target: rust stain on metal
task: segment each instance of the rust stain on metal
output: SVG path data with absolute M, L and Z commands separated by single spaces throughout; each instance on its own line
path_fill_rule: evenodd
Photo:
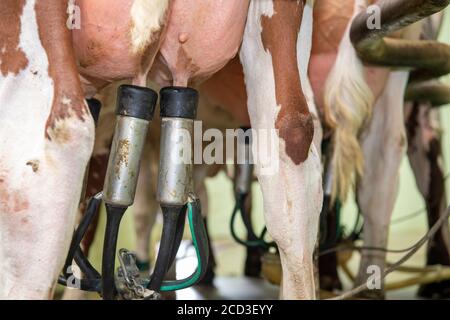
M 115 171 L 116 175 L 119 175 L 120 169 L 123 166 L 128 166 L 129 156 L 130 143 L 128 139 L 123 139 L 119 141 L 118 146 L 118 160 L 115 167 Z

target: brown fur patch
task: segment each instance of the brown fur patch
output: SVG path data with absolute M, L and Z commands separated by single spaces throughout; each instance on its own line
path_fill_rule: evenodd
M 324 53 L 337 52 L 341 41 L 347 27 L 348 23 L 352 17 L 354 9 L 354 1 L 330 0 L 325 1 L 316 1 L 314 8 L 314 16 L 312 54 L 318 55 Z
M 51 140 L 49 130 L 55 128 L 57 121 L 75 116 L 84 121 L 85 117 L 88 112 L 77 69 L 72 44 L 72 39 L 70 30 L 66 27 L 67 11 L 67 1 L 53 0 L 41 0 L 37 2 L 35 7 L 38 25 L 40 40 L 47 54 L 49 63 L 49 76 L 54 80 L 54 97 L 50 114 L 47 120 L 45 134 L 47 139 Z M 59 141 L 62 142 L 66 141 L 66 138 Z
M 295 164 L 299 164 L 307 159 L 309 150 L 314 134 L 314 124 L 311 115 L 302 113 L 296 110 L 284 112 L 279 114 L 276 123 L 276 127 L 279 131 L 279 135 L 286 142 L 286 152 Z
M 262 30 L 261 38 L 265 49 L 271 53 L 275 80 L 275 88 L 277 104 L 282 107 L 275 124 L 275 128 L 279 130 L 279 135 L 286 143 L 286 152 L 293 162 L 298 165 L 306 160 L 309 153 L 309 149 L 313 139 L 314 129 L 313 123 L 301 85 L 297 59 L 297 39 L 301 24 L 303 11 L 303 1 L 298 2 L 295 0 L 290 1 L 280 0 L 273 0 L 275 14 L 271 17 L 264 16 L 261 18 Z
M 5 78 L 10 73 L 15 75 L 28 66 L 28 60 L 23 50 L 19 46 L 21 27 L 21 23 L 20 19 L 23 12 L 23 8 L 25 4 L 25 0 L 1 0 L 0 5 L 0 72 Z
M 87 44 L 86 47 L 86 54 L 80 56 L 79 61 L 80 67 L 85 68 L 95 65 L 101 58 L 104 53 L 103 54 L 102 46 L 100 42 L 93 39 L 90 39 Z

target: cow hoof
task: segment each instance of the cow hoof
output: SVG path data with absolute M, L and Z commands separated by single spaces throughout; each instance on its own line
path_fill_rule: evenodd
M 417 295 L 418 297 L 426 299 L 450 299 L 450 280 L 445 280 L 447 281 L 436 282 L 438 283 L 432 283 L 420 286 Z

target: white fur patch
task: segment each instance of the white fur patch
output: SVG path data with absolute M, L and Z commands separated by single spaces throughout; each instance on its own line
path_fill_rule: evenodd
M 160 30 L 164 22 L 165 15 L 169 5 L 169 0 L 135 0 L 132 6 L 131 11 L 132 27 L 131 32 L 131 36 L 133 52 L 136 53 L 142 52 L 154 39 L 154 34 Z

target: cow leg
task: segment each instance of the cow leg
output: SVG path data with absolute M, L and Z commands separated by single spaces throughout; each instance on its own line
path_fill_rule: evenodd
M 105 178 L 107 165 L 108 164 L 109 154 L 105 154 L 103 155 L 96 155 L 92 157 L 90 163 L 88 180 L 86 193 L 86 197 L 83 203 L 80 207 L 79 214 L 80 218 L 84 214 L 86 207 L 87 201 L 98 193 L 102 191 L 104 179 Z M 87 256 L 89 256 L 90 248 L 94 241 L 98 223 L 99 215 L 97 214 L 94 218 L 85 235 L 81 243 L 83 252 Z
M 321 173 L 320 157 L 313 142 L 314 126 L 302 88 L 297 59 L 297 41 L 303 10 L 303 1 L 252 1 L 250 7 L 240 55 L 244 70 L 248 96 L 248 107 L 255 139 L 254 142 L 255 170 L 262 189 L 266 224 L 269 232 L 278 245 L 283 271 L 281 296 L 286 299 L 315 299 L 313 254 L 317 237 L 318 223 L 322 200 Z M 270 144 L 270 156 L 266 157 L 269 146 L 261 140 L 269 137 L 273 132 L 275 136 L 275 143 Z M 299 59 L 308 59 L 304 55 Z M 304 46 L 310 45 L 305 41 Z
M 0 119 L 0 150 L 9 150 L 0 157 L 0 299 L 47 299 L 52 297 L 55 283 L 63 265 L 74 227 L 75 217 L 80 197 L 85 169 L 92 152 L 94 136 L 94 124 L 85 102 L 72 51 L 69 31 L 66 27 L 66 1 L 2 1 L 0 5 L 1 32 L 6 30 L 8 42 L 17 36 L 17 44 L 2 50 L 8 56 L 23 62 L 18 69 L 8 71 L 8 61 L 2 60 L 2 71 L 0 75 L 0 108 L 3 115 Z M 9 23 L 3 23 L 8 16 Z M 0 39 L 5 39 L 2 32 Z
M 428 222 L 430 228 L 445 211 L 447 206 L 446 201 L 444 175 L 441 167 L 442 161 L 440 130 L 438 115 L 438 111 L 434 109 L 428 104 L 421 104 L 415 103 L 406 105 L 406 122 L 408 141 L 408 156 L 411 167 L 415 176 L 417 186 L 426 203 Z M 445 224 L 440 230 L 428 243 L 427 258 L 427 265 L 450 265 L 450 237 L 448 224 Z M 419 288 L 418 295 L 425 298 L 446 298 L 450 297 L 450 281 L 443 281 L 441 282 L 424 285 Z
M 392 72 L 383 93 L 379 98 L 374 108 L 372 119 L 367 129 L 362 133 L 361 141 L 365 162 L 363 175 L 358 183 L 357 198 L 360 209 L 364 219 L 363 241 L 365 246 L 386 248 L 388 239 L 389 227 L 390 220 L 396 198 L 399 176 L 399 169 L 401 160 L 406 150 L 406 140 L 403 113 L 403 94 L 408 78 L 408 72 Z M 378 251 L 363 251 L 358 274 L 355 285 L 365 283 L 373 271 L 371 266 L 378 266 L 381 273 L 385 270 L 385 263 L 386 253 Z M 363 295 L 376 298 L 385 297 L 382 288 L 366 291 Z
M 336 252 L 332 252 L 325 255 L 319 256 L 319 269 L 320 289 L 332 292 L 336 290 L 342 290 L 342 284 L 339 277 L 338 272 L 338 257 Z M 327 212 L 325 212 L 326 225 L 325 232 L 324 241 L 327 245 L 326 248 L 329 248 L 329 245 L 333 246 L 337 244 L 340 239 L 337 238 L 337 232 L 339 225 L 339 221 L 337 220 L 336 209 L 336 204 L 335 204 L 329 208 L 326 208 Z
M 96 97 L 101 100 L 103 106 L 96 127 L 95 140 L 93 154 L 90 161 L 86 186 L 85 197 L 82 201 L 79 207 L 77 220 L 80 221 L 85 212 L 87 201 L 93 196 L 102 191 L 104 183 L 114 129 L 115 121 L 115 113 L 114 113 L 118 84 L 113 84 L 102 90 Z M 85 235 L 82 241 L 81 246 L 84 253 L 88 258 L 90 249 L 94 241 L 97 230 L 99 215 L 97 214 L 94 218 Z M 87 299 L 87 292 L 68 287 L 64 289 L 63 300 L 82 300 Z

